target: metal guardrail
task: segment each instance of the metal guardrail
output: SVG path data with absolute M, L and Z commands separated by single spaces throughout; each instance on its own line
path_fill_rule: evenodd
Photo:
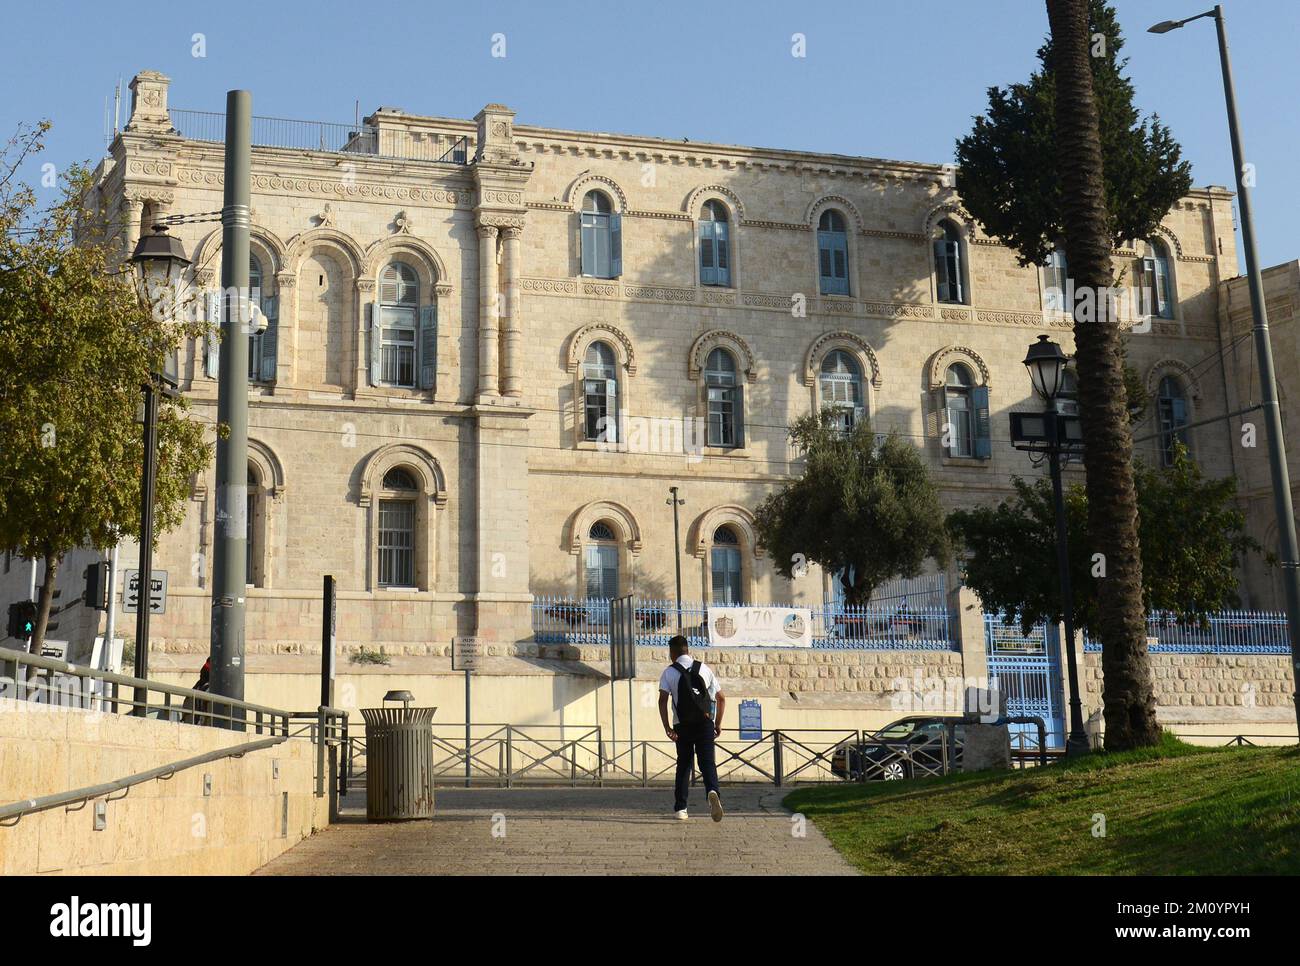
M 958 648 L 951 632 L 951 614 L 946 606 L 912 606 L 905 597 L 858 607 L 831 602 L 811 609 L 813 647 L 820 649 L 881 650 L 952 650 Z M 608 645 L 610 640 L 610 600 L 602 598 L 579 599 L 538 595 L 532 605 L 532 626 L 536 642 Z M 677 604 L 673 600 L 637 599 L 635 611 L 637 645 L 665 647 L 676 629 Z M 709 646 L 708 603 L 694 601 L 682 603 L 683 633 L 693 647 Z
M 168 721 L 252 730 L 258 734 L 288 735 L 288 712 L 207 692 L 135 678 L 21 651 L 0 648 L 0 697 L 61 708 L 122 714 Z
M 429 131 L 377 128 L 364 124 L 345 124 L 260 116 L 253 116 L 252 121 L 252 144 L 256 146 L 320 152 L 362 155 L 380 158 L 466 166 L 469 159 L 469 137 Z M 181 136 L 190 140 L 221 143 L 225 136 L 225 117 L 224 113 L 179 109 L 170 109 L 171 122 Z
M 102 797 L 114 802 L 125 797 L 133 787 L 151 780 L 169 780 L 177 773 L 209 762 L 231 757 L 241 757 L 245 754 L 275 746 L 289 740 L 285 735 L 262 739 L 198 755 L 160 766 L 119 779 L 60 793 L 29 799 L 0 806 L 0 826 L 11 827 L 30 814 L 63 806 L 68 811 L 79 811 L 91 800 Z

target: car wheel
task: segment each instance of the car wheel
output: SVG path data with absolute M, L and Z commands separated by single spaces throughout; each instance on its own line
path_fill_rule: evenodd
M 906 779 L 907 773 L 904 764 L 899 761 L 893 761 L 882 767 L 882 779 L 888 781 Z

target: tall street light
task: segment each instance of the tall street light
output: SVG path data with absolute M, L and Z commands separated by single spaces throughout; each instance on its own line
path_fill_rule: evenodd
M 1074 612 L 1068 542 L 1068 529 L 1064 503 L 1061 470 L 1061 450 L 1070 444 L 1065 425 L 1069 419 L 1057 412 L 1056 399 L 1062 388 L 1067 358 L 1060 346 L 1045 335 L 1040 335 L 1037 342 L 1030 346 L 1024 362 L 1036 392 L 1046 403 L 1046 411 L 1043 417 L 1053 494 L 1057 540 L 1058 574 L 1065 639 L 1063 643 L 1066 656 L 1070 695 L 1069 707 L 1070 725 L 1066 746 L 1067 756 L 1089 752 L 1089 742 L 1084 728 L 1075 647 Z
M 1274 505 L 1281 550 L 1281 563 L 1293 669 L 1293 685 L 1300 685 L 1300 568 L 1300 559 L 1282 423 L 1261 273 L 1255 254 L 1255 234 L 1249 180 L 1246 176 L 1237 107 L 1222 5 L 1216 5 L 1213 9 L 1179 21 L 1164 21 L 1149 28 L 1150 33 L 1164 34 L 1199 19 L 1213 17 L 1216 23 L 1222 75 L 1241 218 L 1243 246 L 1253 318 L 1253 332 L 1260 376 L 1263 416 L 1266 424 Z M 1300 692 L 1300 687 L 1292 693 L 1300 733 Z
M 134 661 L 134 677 L 144 680 L 148 677 L 155 491 L 157 464 L 157 426 L 159 395 L 173 393 L 177 384 L 173 377 L 165 372 L 151 374 L 149 381 L 142 385 L 143 460 L 141 492 L 141 526 L 138 570 L 139 590 Z M 168 234 L 164 226 L 156 225 L 152 233 L 140 239 L 130 259 L 135 269 L 142 297 L 152 313 L 170 315 L 176 303 L 175 296 L 182 274 L 190 264 L 180 240 Z M 147 691 L 136 688 L 134 714 L 144 716 Z M 170 317 L 158 319 L 164 323 L 172 321 Z M 106 640 L 105 649 L 111 648 L 111 640 Z
M 686 500 L 679 498 L 677 485 L 670 488 L 670 498 L 665 502 L 673 507 L 674 534 L 674 556 L 676 567 L 676 620 L 678 635 L 682 634 L 683 627 L 682 618 L 682 585 L 679 528 L 679 506 L 684 505 Z
M 239 700 L 244 698 L 246 558 L 248 388 L 247 384 L 248 324 L 252 317 L 249 295 L 249 252 L 251 145 L 251 94 L 247 91 L 234 90 L 227 93 L 223 208 L 222 213 L 222 345 L 219 357 L 218 422 L 228 430 L 216 443 L 216 536 L 214 552 L 211 621 L 211 693 Z M 240 713 L 232 707 L 230 728 L 243 731 Z

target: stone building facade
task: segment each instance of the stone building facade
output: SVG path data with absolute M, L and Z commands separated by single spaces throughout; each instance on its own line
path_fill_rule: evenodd
M 270 329 L 254 344 L 250 385 L 248 649 L 298 651 L 320 640 L 310 613 L 325 573 L 340 580 L 340 642 L 414 651 L 461 633 L 526 642 L 533 594 L 581 598 L 593 590 L 670 598 L 679 561 L 687 600 L 820 604 L 832 591 L 830 577 L 815 570 L 792 582 L 779 577 L 754 538 L 753 508 L 798 469 L 785 434 L 792 420 L 825 404 L 915 441 L 951 507 L 1003 497 L 1013 476 L 1039 473 L 1008 441 L 1007 412 L 1036 406 L 1021 358 L 1038 333 L 1073 347 L 1052 267 L 1019 267 L 1011 250 L 983 234 L 963 208 L 949 169 L 937 165 L 527 127 L 504 106 L 489 104 L 471 121 L 419 116 L 384 107 L 326 151 L 265 144 L 254 126 L 251 243 Z M 1116 266 L 1149 282 L 1148 303 L 1134 308 L 1128 359 L 1156 396 L 1140 436 L 1157 433 L 1161 413 L 1221 414 L 1241 392 L 1220 363 L 1226 281 L 1238 274 L 1229 191 L 1196 189 L 1170 211 L 1155 237 L 1115 251 Z M 168 78 L 146 71 L 133 79 L 133 114 L 100 170 L 100 196 L 122 216 L 125 254 L 160 215 L 220 209 L 223 149 L 196 112 L 168 110 Z M 169 612 L 153 624 L 160 648 L 207 650 L 214 490 L 211 472 L 195 482 L 185 525 L 163 538 L 156 563 L 171 574 Z M 216 421 L 215 345 L 192 344 L 178 361 L 196 419 Z M 209 291 L 220 276 L 220 226 L 198 223 L 173 228 L 191 255 L 195 289 Z M 1187 433 L 1195 457 L 1211 475 L 1244 471 L 1231 427 L 1213 424 Z M 674 559 L 669 486 L 683 496 L 680 561 Z M 1160 460 L 1163 436 L 1138 445 L 1146 459 Z

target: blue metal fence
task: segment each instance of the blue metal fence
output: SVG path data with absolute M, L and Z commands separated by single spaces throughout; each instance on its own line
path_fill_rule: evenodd
M 385 158 L 463 165 L 468 163 L 469 137 L 421 131 L 395 130 L 378 131 L 364 124 L 342 124 L 260 116 L 253 116 L 252 121 L 252 145 L 333 153 L 361 154 Z M 224 142 L 225 115 L 220 113 L 179 109 L 169 111 L 173 125 L 182 136 L 192 141 Z
M 1223 611 L 1208 615 L 1204 623 L 1180 623 L 1171 613 L 1153 612 L 1147 616 L 1148 649 L 1155 653 L 1282 654 L 1290 654 L 1287 619 L 1284 613 L 1249 611 Z M 1085 634 L 1085 651 L 1098 652 L 1102 649 L 1100 642 Z
M 852 607 L 834 603 L 811 608 L 813 647 L 839 649 L 955 650 L 957 646 L 951 633 L 949 612 L 946 606 L 914 606 L 902 597 L 884 602 Z M 609 644 L 610 610 L 608 599 L 580 599 L 535 595 L 532 607 L 532 626 L 537 643 Z M 637 599 L 636 606 L 637 644 L 665 646 L 676 632 L 677 606 L 673 600 Z M 709 645 L 707 603 L 685 601 L 681 607 L 683 632 L 693 647 Z M 792 606 L 752 604 L 748 606 Z

